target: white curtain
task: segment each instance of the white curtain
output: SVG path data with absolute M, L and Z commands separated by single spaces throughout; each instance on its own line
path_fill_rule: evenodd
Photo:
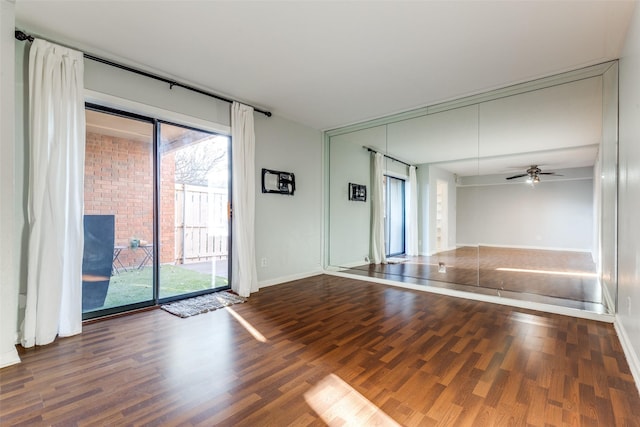
M 253 108 L 239 103 L 233 102 L 232 107 L 231 121 L 232 127 L 232 151 L 233 187 L 232 193 L 233 219 L 232 264 L 232 289 L 243 297 L 248 297 L 250 293 L 258 290 L 257 273 L 255 262 L 255 157 L 255 136 L 254 129 Z
M 406 253 L 410 256 L 416 256 L 419 254 L 418 241 L 418 196 L 416 172 L 416 166 L 409 166 L 409 185 L 407 203 L 407 227 L 406 238 L 407 244 Z
M 384 168 L 383 155 L 380 153 L 375 153 L 373 161 L 372 192 L 372 209 L 371 232 L 371 259 L 376 264 L 386 264 L 386 256 L 384 234 L 384 217 L 385 213 L 384 198 Z
M 28 273 L 25 317 L 22 329 L 22 346 L 29 347 L 48 344 L 58 336 L 68 336 L 81 333 L 82 324 L 83 188 L 85 141 L 85 117 L 83 93 L 83 54 L 39 39 L 32 43 L 29 56 L 29 98 L 30 144 L 28 219 L 30 229 L 28 255 Z

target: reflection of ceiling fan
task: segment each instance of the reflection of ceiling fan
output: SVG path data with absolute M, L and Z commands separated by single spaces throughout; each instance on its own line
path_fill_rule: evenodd
M 531 165 L 526 171 L 526 173 L 516 175 L 505 178 L 508 180 L 515 179 L 523 177 L 527 177 L 527 183 L 536 183 L 540 182 L 540 175 L 550 175 L 563 176 L 553 172 L 542 172 L 540 168 L 536 165 Z

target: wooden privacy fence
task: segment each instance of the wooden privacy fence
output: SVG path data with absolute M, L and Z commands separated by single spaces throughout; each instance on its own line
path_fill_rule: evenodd
M 182 264 L 217 259 L 226 259 L 228 255 L 228 232 L 229 228 L 228 211 L 228 189 L 180 184 L 175 184 L 175 256 L 176 264 Z

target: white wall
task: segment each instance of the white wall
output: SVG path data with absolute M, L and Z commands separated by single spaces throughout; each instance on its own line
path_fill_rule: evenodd
M 620 63 L 619 81 L 619 181 L 618 280 L 618 308 L 616 325 L 626 350 L 627 358 L 635 378 L 636 385 L 640 387 L 640 218 L 640 54 L 640 6 L 637 2 Z
M 0 205 L 0 361 L 0 367 L 18 363 L 20 360 L 15 347 L 16 341 L 18 296 L 17 265 L 15 255 L 18 235 L 15 225 L 15 214 L 14 210 L 15 190 L 14 184 L 15 178 L 14 157 L 15 83 L 14 79 L 15 67 L 15 56 L 14 28 L 15 24 L 14 3 L 6 0 L 0 0 L 0 197 L 2 201 Z
M 429 205 L 429 195 L 430 191 L 429 182 L 429 164 L 421 164 L 417 165 L 416 176 L 418 191 L 418 230 L 419 234 L 418 241 L 418 251 L 420 255 L 428 255 L 429 237 L 429 223 L 428 219 Z
M 354 144 L 332 144 L 330 153 L 331 169 L 334 173 L 329 177 L 331 190 L 330 207 L 331 215 L 329 225 L 330 229 L 329 240 L 331 249 L 329 260 L 329 265 L 340 266 L 348 266 L 352 264 L 362 264 L 370 252 L 370 229 L 371 207 L 371 157 L 367 151 Z M 367 193 L 366 202 L 349 200 L 348 187 L 349 183 L 365 185 Z
M 383 125 L 331 136 L 328 145 L 328 210 L 328 241 L 327 264 L 331 266 L 346 267 L 365 264 L 365 258 L 370 256 L 371 204 L 371 183 L 372 155 L 365 147 L 369 147 L 383 154 L 387 153 L 387 128 Z M 408 167 L 403 163 L 384 157 L 384 174 L 408 181 Z M 367 185 L 367 198 L 366 202 L 348 200 L 348 183 Z
M 85 69 L 85 88 L 147 105 L 175 112 L 207 121 L 221 124 L 225 126 L 230 126 L 229 103 L 177 87 L 171 89 L 167 83 L 159 81 L 91 60 L 85 59 L 84 63 Z M 156 70 L 154 74 L 162 74 Z
M 388 124 L 387 152 L 406 161 L 417 159 L 426 164 L 455 160 L 474 158 L 478 157 L 478 105 L 472 105 L 394 122 Z
M 600 76 L 576 81 L 527 92 L 482 103 L 480 107 L 479 124 L 480 128 L 478 145 L 480 157 L 495 156 L 502 156 L 506 154 L 528 152 L 527 147 L 536 147 L 537 151 L 552 150 L 600 143 L 602 122 L 602 85 Z M 480 174 L 484 173 L 480 167 Z
M 375 146 L 379 149 L 385 149 L 385 127 L 377 127 L 332 137 L 329 144 L 329 226 L 329 255 L 328 264 L 332 266 L 351 266 L 365 263 L 364 259 L 370 255 L 371 184 L 371 154 L 362 146 Z M 366 202 L 348 200 L 348 183 L 362 184 L 367 186 L 367 198 Z
M 260 287 L 323 272 L 322 271 L 321 252 L 323 211 L 322 206 L 322 137 L 321 132 L 291 121 L 274 116 L 270 118 L 256 114 L 255 119 L 256 147 L 256 265 Z M 295 174 L 296 188 L 293 196 L 261 193 L 261 168 L 291 172 Z M 264 268 L 261 262 L 264 257 L 267 264 Z
M 457 218 L 457 236 L 459 245 L 474 244 L 566 250 L 591 251 L 592 246 L 593 216 L 593 178 L 562 181 L 544 180 L 534 187 L 524 183 L 504 183 L 504 176 L 492 176 L 497 180 L 495 184 L 471 185 L 458 187 Z M 591 175 L 593 168 L 583 168 Z M 489 177 L 481 177 L 486 181 Z
M 446 246 L 443 250 L 450 250 L 456 248 L 457 225 L 456 220 L 457 213 L 456 178 L 454 174 L 438 167 L 431 165 L 421 165 L 418 170 L 422 178 L 419 185 L 420 193 L 418 199 L 422 198 L 421 206 L 424 210 L 420 215 L 418 221 L 421 225 L 422 242 L 425 242 L 422 247 L 420 253 L 424 255 L 434 255 L 437 251 L 436 233 L 437 221 L 436 215 L 437 203 L 437 188 L 438 180 L 447 182 L 447 219 L 448 225 Z M 429 177 L 424 179 L 425 175 Z

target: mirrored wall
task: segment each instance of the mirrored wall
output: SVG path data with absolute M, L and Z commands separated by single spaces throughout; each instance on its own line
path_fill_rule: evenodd
M 546 303 L 598 312 L 616 311 L 617 104 L 617 62 L 611 62 L 373 121 L 327 132 L 328 174 L 327 267 L 351 274 Z M 384 155 L 384 193 L 386 263 L 371 263 L 372 196 L 372 158 L 375 151 Z M 412 196 L 408 165 L 416 166 L 417 193 Z M 417 235 L 417 252 L 410 251 L 404 244 Z M 417 225 L 410 220 L 412 202 L 417 206 Z M 356 186 L 363 191 L 364 197 L 353 197 Z

